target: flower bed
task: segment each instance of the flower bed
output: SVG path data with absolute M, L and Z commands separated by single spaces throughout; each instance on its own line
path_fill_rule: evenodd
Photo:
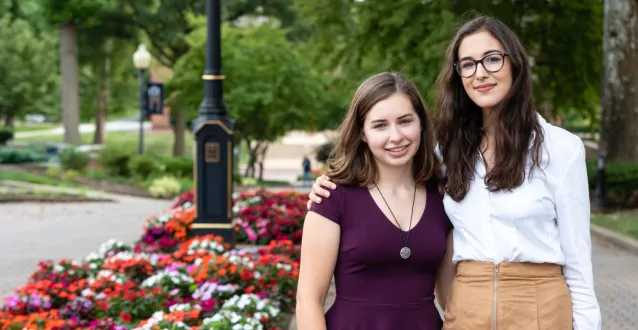
M 233 201 L 233 219 L 236 224 L 236 241 L 241 244 L 264 245 L 273 240 L 289 240 L 296 244 L 301 244 L 303 222 L 306 212 L 307 195 L 291 190 L 273 192 L 263 189 L 257 189 L 234 195 Z M 180 207 L 194 203 L 194 194 L 192 190 L 180 196 L 173 207 Z
M 182 200 L 173 208 L 150 217 L 145 224 L 144 233 L 138 242 L 130 245 L 116 240 L 110 240 L 101 245 L 98 251 L 79 261 L 42 262 L 26 284 L 9 297 L 0 311 L 0 329 L 240 329 L 283 329 L 287 327 L 288 317 L 294 306 L 299 253 L 298 242 L 300 238 L 303 208 L 300 195 L 292 193 L 272 193 L 262 190 L 239 195 L 235 200 L 234 209 L 238 226 L 238 236 L 256 244 L 269 243 L 264 247 L 254 247 L 243 249 L 231 249 L 220 237 L 208 236 L 189 238 L 189 233 L 196 209 L 188 200 Z M 250 228 L 257 234 L 257 239 L 251 240 Z

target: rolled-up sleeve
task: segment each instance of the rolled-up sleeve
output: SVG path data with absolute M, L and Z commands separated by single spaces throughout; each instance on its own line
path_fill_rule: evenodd
M 555 202 L 561 247 L 565 257 L 565 264 L 563 268 L 564 275 L 571 294 L 573 306 L 573 330 L 601 330 L 601 317 L 599 305 L 595 294 L 591 256 L 590 209 L 589 190 L 585 159 L 585 148 L 579 138 L 578 144 L 569 160 L 564 164 L 563 173 L 558 179 L 559 183 L 556 187 Z

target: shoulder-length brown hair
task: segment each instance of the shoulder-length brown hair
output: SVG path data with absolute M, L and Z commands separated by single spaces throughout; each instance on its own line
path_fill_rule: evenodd
M 531 149 L 531 169 L 540 168 L 543 133 L 533 105 L 532 80 L 528 57 L 523 47 L 515 34 L 501 22 L 491 17 L 481 16 L 466 23 L 458 30 L 447 48 L 442 69 L 436 81 L 437 95 L 436 106 L 438 143 L 447 176 L 440 183 L 444 191 L 455 201 L 461 201 L 468 192 L 470 182 L 473 178 L 481 141 L 484 134 L 482 127 L 482 111 L 469 97 L 464 90 L 461 79 L 453 67 L 458 58 L 459 45 L 465 37 L 480 31 L 487 31 L 501 43 L 511 62 L 512 87 L 496 109 L 498 120 L 495 134 L 494 165 L 484 179 L 486 185 L 490 191 L 510 190 L 521 185 L 525 178 L 528 153 Z M 533 141 L 530 149 L 530 140 L 533 136 Z
M 349 108 L 341 125 L 334 149 L 330 158 L 328 175 L 335 183 L 365 187 L 374 183 L 378 178 L 378 170 L 372 154 L 366 143 L 362 141 L 364 121 L 371 108 L 380 101 L 384 100 L 397 93 L 402 93 L 408 97 L 419 119 L 421 127 L 421 142 L 413 160 L 412 173 L 417 184 L 425 184 L 429 179 L 437 179 L 440 167 L 439 161 L 434 152 L 434 136 L 431 121 L 422 96 L 415 85 L 399 73 L 389 72 L 384 72 L 375 75 L 364 81 L 355 92 Z

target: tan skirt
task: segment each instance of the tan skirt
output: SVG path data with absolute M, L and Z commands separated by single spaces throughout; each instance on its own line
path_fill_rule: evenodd
M 453 282 L 444 315 L 445 319 L 443 330 L 572 330 L 572 316 L 573 312 L 571 296 L 560 266 L 555 264 L 509 263 L 500 263 L 497 268 L 493 263 L 486 262 L 463 261 L 458 263 L 456 276 Z

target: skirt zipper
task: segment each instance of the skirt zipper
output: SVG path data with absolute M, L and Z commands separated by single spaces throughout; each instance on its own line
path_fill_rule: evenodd
M 498 280 L 499 268 L 498 270 L 499 265 L 495 263 L 494 270 L 494 283 L 493 304 L 493 330 L 497 330 L 497 308 L 498 284 Z

